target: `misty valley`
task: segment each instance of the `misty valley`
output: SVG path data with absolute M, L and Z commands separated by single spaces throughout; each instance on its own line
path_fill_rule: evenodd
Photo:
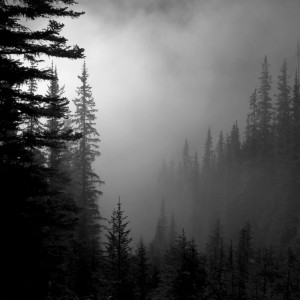
M 177 45 L 182 52 L 163 46 L 154 37 L 165 31 L 187 40 L 198 14 L 222 20 L 228 11 L 230 17 L 241 12 L 243 5 L 231 0 L 198 1 L 142 0 L 117 1 L 29 0 L 0 0 L 0 197 L 4 206 L 10 239 L 2 243 L 8 250 L 9 273 L 3 275 L 7 281 L 5 299 L 56 300 L 162 300 L 166 299 L 237 300 L 300 300 L 300 43 L 296 34 L 287 53 L 265 55 L 259 46 L 246 52 L 249 58 L 259 56 L 262 61 L 256 61 L 256 76 L 252 73 L 251 63 L 242 65 L 244 70 L 223 75 L 226 66 L 224 56 L 217 56 L 202 68 L 218 75 L 204 74 L 201 84 L 191 81 L 200 65 L 193 61 L 186 74 L 183 57 L 193 55 L 188 46 Z M 125 64 L 125 73 L 115 67 L 120 62 L 119 58 L 110 59 L 109 64 L 114 71 L 106 83 L 100 80 L 98 71 L 106 72 L 100 57 L 109 55 L 90 40 L 89 30 L 95 38 L 99 23 L 109 32 L 108 44 L 116 38 L 122 49 L 125 38 L 141 41 L 132 32 L 132 26 L 150 34 L 154 47 L 142 40 L 149 49 L 159 48 L 150 64 L 142 60 L 135 48 L 124 49 L 125 57 L 137 58 L 139 64 L 130 68 Z M 150 87 L 152 97 L 161 93 L 162 98 L 172 95 L 173 99 L 141 109 L 144 103 L 134 100 L 134 91 L 121 86 L 131 75 L 137 82 L 132 88 L 144 92 Z M 120 77 L 121 81 L 113 87 L 120 102 L 101 107 L 102 99 L 98 99 L 100 84 L 112 89 L 108 82 Z M 236 91 L 246 102 L 214 102 L 216 94 L 222 98 L 232 98 Z M 144 78 L 158 77 L 157 81 L 140 84 L 138 66 L 148 75 Z M 72 27 L 73 22 L 79 24 L 80 30 L 74 24 L 71 47 L 64 36 L 69 34 L 64 27 Z M 197 102 L 203 102 L 203 112 L 194 120 L 194 113 L 200 106 L 191 105 L 195 95 Z M 281 5 L 264 1 L 275 13 L 286 12 Z M 178 90 L 174 86 L 182 87 L 183 105 L 175 96 Z M 202 38 L 204 48 L 207 41 L 215 38 L 211 33 Z M 267 21 L 262 26 L 266 40 L 269 35 Z M 116 143 L 113 129 L 124 136 Z M 294 0 L 288 0 L 289 8 L 300 7 Z M 153 32 L 148 20 L 160 25 Z M 86 49 L 76 45 L 78 39 L 87 44 Z M 84 24 L 79 22 L 86 10 L 88 16 Z M 122 102 L 122 93 L 133 100 Z M 100 123 L 106 110 L 110 117 Z M 113 138 L 102 138 L 102 125 L 104 137 L 107 131 Z M 245 77 L 244 86 L 238 76 Z M 260 6 L 255 0 L 254 11 Z M 216 80 L 224 76 L 223 84 Z M 153 106 L 158 120 L 152 115 Z M 166 34 L 163 40 L 171 43 Z M 168 72 L 163 68 L 167 60 Z M 76 74 L 74 65 L 79 60 Z M 176 80 L 175 72 L 182 73 Z M 163 88 L 172 90 L 169 95 Z M 252 92 L 247 94 L 249 84 Z M 170 129 L 176 123 L 179 127 Z

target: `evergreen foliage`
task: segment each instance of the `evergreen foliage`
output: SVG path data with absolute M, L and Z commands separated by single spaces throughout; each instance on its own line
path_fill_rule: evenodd
M 106 268 L 108 291 L 108 296 L 112 296 L 113 299 L 132 299 L 133 288 L 131 284 L 129 271 L 130 263 L 131 249 L 130 244 L 132 240 L 130 236 L 130 229 L 128 229 L 129 220 L 126 222 L 127 216 L 124 216 L 124 212 L 121 207 L 120 197 L 116 209 L 113 210 L 109 223 L 109 227 L 106 234 L 107 241 L 105 244 L 105 252 Z
M 39 126 L 41 118 L 48 121 L 54 118 L 64 118 L 64 113 L 60 108 L 55 112 L 49 107 L 51 102 L 54 106 L 61 100 L 59 96 L 52 97 L 48 95 L 42 96 L 37 93 L 36 84 L 38 80 L 55 80 L 55 76 L 50 69 L 43 69 L 38 66 L 43 56 L 76 59 L 83 57 L 83 50 L 77 46 L 71 47 L 67 45 L 67 41 L 61 34 L 64 25 L 54 20 L 57 17 L 67 17 L 76 18 L 83 14 L 69 9 L 76 2 L 71 0 L 51 1 L 1 1 L 0 6 L 0 144 L 0 178 L 2 189 L 2 199 L 8 206 L 10 211 L 15 211 L 16 230 L 10 234 L 19 237 L 18 244 L 23 246 L 16 256 L 14 270 L 18 270 L 14 279 L 14 284 L 17 288 L 11 290 L 16 293 L 21 292 L 23 298 L 34 299 L 42 299 L 53 293 L 58 297 L 67 294 L 70 286 L 66 283 L 69 278 L 66 269 L 69 261 L 70 245 L 75 219 L 76 208 L 74 202 L 66 195 L 62 196 L 59 188 L 52 188 L 51 181 L 53 169 L 45 162 L 44 151 L 50 151 L 56 147 L 62 148 L 67 140 L 79 138 L 68 132 L 51 132 L 48 128 Z M 27 26 L 26 20 L 35 20 L 39 18 L 49 18 L 48 27 L 42 30 L 30 30 Z M 29 83 L 29 89 L 22 88 Z M 12 246 L 12 250 L 20 248 Z

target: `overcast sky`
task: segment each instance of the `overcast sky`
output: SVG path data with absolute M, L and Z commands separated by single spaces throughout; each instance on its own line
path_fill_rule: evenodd
M 254 88 L 258 86 L 258 77 L 264 56 L 268 55 L 274 82 L 276 82 L 278 71 L 283 60 L 287 58 L 291 74 L 295 73 L 296 59 L 296 44 L 300 37 L 300 0 L 294 0 L 93 0 L 78 0 L 79 4 L 76 8 L 87 13 L 77 20 L 66 20 L 64 32 L 71 44 L 78 44 L 86 49 L 86 62 L 90 76 L 89 80 L 98 109 L 98 130 L 101 136 L 101 149 L 102 155 L 95 165 L 99 174 L 106 183 L 103 187 L 104 194 L 101 203 L 105 216 L 109 213 L 120 195 L 126 211 L 132 219 L 133 227 L 138 227 L 136 234 L 140 234 L 145 227 L 153 223 L 151 212 L 156 214 L 159 209 L 160 196 L 155 199 L 145 191 L 152 188 L 156 173 L 163 159 L 168 160 L 180 154 L 185 138 L 189 140 L 192 151 L 198 150 L 201 158 L 204 140 L 209 125 L 215 137 L 220 130 L 228 131 L 236 119 L 243 129 L 248 107 L 248 99 Z M 79 82 L 76 76 L 81 72 L 82 62 L 68 62 L 58 60 L 58 70 L 61 80 L 66 86 L 66 94 L 71 100 L 75 95 L 75 89 Z

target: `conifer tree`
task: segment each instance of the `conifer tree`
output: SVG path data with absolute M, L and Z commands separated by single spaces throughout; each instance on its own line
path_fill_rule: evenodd
M 225 268 L 225 246 L 224 242 L 223 231 L 220 220 L 218 218 L 215 223 L 208 241 L 206 248 L 206 252 L 208 267 L 208 277 L 210 293 L 212 294 L 211 297 L 218 299 L 222 299 L 224 292 L 225 286 L 224 282 Z
M 203 162 L 202 167 L 202 171 L 203 173 L 208 172 L 210 171 L 212 167 L 213 157 L 213 146 L 211 132 L 210 127 L 207 132 L 207 135 L 205 144 Z
M 290 130 L 290 93 L 291 89 L 288 81 L 289 77 L 287 73 L 287 64 L 286 59 L 282 65 L 280 72 L 281 72 L 278 78 L 278 88 L 277 86 L 278 92 L 276 102 L 276 142 L 278 151 L 279 159 L 289 154 L 290 148 L 291 131 Z
M 191 162 L 191 160 L 189 146 L 187 139 L 186 138 L 182 154 L 182 170 L 184 178 L 184 180 L 186 180 L 188 182 L 190 178 Z
M 222 167 L 224 166 L 225 152 L 225 145 L 223 133 L 224 132 L 220 131 L 219 136 L 218 142 L 216 146 L 216 162 L 220 172 L 221 170 L 222 172 Z
M 83 211 L 81 217 L 81 227 L 80 229 L 82 236 L 87 236 L 89 232 L 93 235 L 97 226 L 99 218 L 99 211 L 97 201 L 101 192 L 97 186 L 102 183 L 99 176 L 93 170 L 92 164 L 100 154 L 98 142 L 100 142 L 99 135 L 95 125 L 96 115 L 97 110 L 90 86 L 88 83 L 88 75 L 85 62 L 84 62 L 81 76 L 77 76 L 80 80 L 81 84 L 77 89 L 77 93 L 78 97 L 73 100 L 76 110 L 73 118 L 74 130 L 82 134 L 82 138 L 76 146 L 75 144 L 74 155 L 75 159 L 74 163 L 77 188 L 78 195 L 77 200 L 78 205 Z
M 146 248 L 144 244 L 143 239 L 140 239 L 136 252 L 136 271 L 135 275 L 136 281 L 136 288 L 138 296 L 138 299 L 143 300 L 145 300 L 147 295 L 148 290 L 149 278 L 149 266 Z
M 99 276 L 100 269 L 100 242 L 99 238 L 100 230 L 100 220 L 101 218 L 98 204 L 99 196 L 103 193 L 99 190 L 99 186 L 102 182 L 98 174 L 95 173 L 92 165 L 100 154 L 99 150 L 99 134 L 96 128 L 96 106 L 88 80 L 88 75 L 85 62 L 84 62 L 81 76 L 78 76 L 81 85 L 77 88 L 77 97 L 73 100 L 75 107 L 75 112 L 72 119 L 74 132 L 82 134 L 82 138 L 72 146 L 73 156 L 73 182 L 74 186 L 73 193 L 77 204 L 80 209 L 77 239 L 79 246 L 76 254 L 77 260 L 74 271 L 75 277 L 75 285 L 80 295 L 85 296 L 96 293 L 98 283 L 94 280 Z
M 124 299 L 132 299 L 132 288 L 129 275 L 129 265 L 131 249 L 130 244 L 132 240 L 130 236 L 130 229 L 128 229 L 129 220 L 127 221 L 128 216 L 124 216 L 124 212 L 121 206 L 120 197 L 116 209 L 113 210 L 109 223 L 109 227 L 106 234 L 107 241 L 105 245 L 106 249 L 107 275 L 109 291 L 108 291 L 110 296 L 117 300 Z
M 177 235 L 176 232 L 176 226 L 175 217 L 173 213 L 171 216 L 171 218 L 168 234 L 168 239 L 169 247 L 172 247 L 175 241 Z
M 152 261 L 153 265 L 159 269 L 161 266 L 162 261 L 166 251 L 168 247 L 168 221 L 165 208 L 165 202 L 163 198 L 161 202 L 160 214 L 158 220 L 157 219 L 156 229 L 153 241 L 151 243 L 151 251 Z
M 257 90 L 256 88 L 250 97 L 249 102 L 249 108 L 250 112 L 248 113 L 247 118 L 245 137 L 245 145 L 246 157 L 251 159 L 252 160 L 256 159 L 257 151 L 257 104 L 258 98 L 257 94 Z
M 238 295 L 240 299 L 247 299 L 249 294 L 248 287 L 248 283 L 250 275 L 251 261 L 253 259 L 252 236 L 251 228 L 249 222 L 241 229 L 239 235 L 239 239 L 236 254 L 238 285 Z
M 270 155 L 271 147 L 271 136 L 272 108 L 273 110 L 272 100 L 270 95 L 271 85 L 271 77 L 269 69 L 270 67 L 268 61 L 267 56 L 265 56 L 264 61 L 262 65 L 261 76 L 259 77 L 260 81 L 260 86 L 258 90 L 257 113 L 257 124 L 258 136 L 259 148 L 260 154 L 262 158 L 267 158 L 268 155 Z
M 67 45 L 67 40 L 60 34 L 64 25 L 54 20 L 58 17 L 68 17 L 77 18 L 82 14 L 75 12 L 69 8 L 76 2 L 71 0 L 52 1 L 54 0 L 28 1 L 21 0 L 17 1 L 0 1 L 0 67 L 1 71 L 0 88 L 0 178 L 2 189 L 2 201 L 11 207 L 7 211 L 14 211 L 17 231 L 10 234 L 18 237 L 18 243 L 22 248 L 14 258 L 17 267 L 11 269 L 18 270 L 13 278 L 16 289 L 12 289 L 11 292 L 22 291 L 22 297 L 28 299 L 42 299 L 46 297 L 49 282 L 52 272 L 48 267 L 47 254 L 51 251 L 48 243 L 50 222 L 55 229 L 55 222 L 60 222 L 58 209 L 45 199 L 49 194 L 49 175 L 47 167 L 36 159 L 36 151 L 53 144 L 47 131 L 24 130 L 25 120 L 38 120 L 42 118 L 51 119 L 51 113 L 43 104 L 50 102 L 47 96 L 38 95 L 33 88 L 28 91 L 21 87 L 28 82 L 36 80 L 50 80 L 54 78 L 49 69 L 43 69 L 39 67 L 39 61 L 43 56 L 75 59 L 83 57 L 83 50 L 77 46 L 71 47 Z M 49 18 L 48 27 L 42 30 L 29 30 L 27 20 L 35 21 L 40 18 Z M 20 248 L 12 245 L 15 250 Z M 55 269 L 55 263 L 51 266 Z

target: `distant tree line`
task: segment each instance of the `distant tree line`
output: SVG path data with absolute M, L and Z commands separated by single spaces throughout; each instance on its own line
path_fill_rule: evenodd
M 293 79 L 289 74 L 286 60 L 283 62 L 277 79 L 275 95 L 272 95 L 272 82 L 268 60 L 266 56 L 262 65 L 258 88 L 254 90 L 249 100 L 249 110 L 246 121 L 246 126 L 242 137 L 236 121 L 229 133 L 220 132 L 214 146 L 210 127 L 208 130 L 201 164 L 196 151 L 195 156 L 190 153 L 189 143 L 186 139 L 183 149 L 181 161 L 177 163 L 173 160 L 169 163 L 164 162 L 160 171 L 160 179 L 161 191 L 169 203 L 175 202 L 182 207 L 190 205 L 190 215 L 192 220 L 190 228 L 200 244 L 206 241 L 210 224 L 217 218 L 223 221 L 225 234 L 231 237 L 236 241 L 238 237 L 235 229 L 242 226 L 245 220 L 249 220 L 253 227 L 257 243 L 262 246 L 273 245 L 277 247 L 286 247 L 294 244 L 300 237 L 300 110 L 299 71 L 297 66 Z M 299 60 L 299 43 L 298 45 L 298 62 Z

